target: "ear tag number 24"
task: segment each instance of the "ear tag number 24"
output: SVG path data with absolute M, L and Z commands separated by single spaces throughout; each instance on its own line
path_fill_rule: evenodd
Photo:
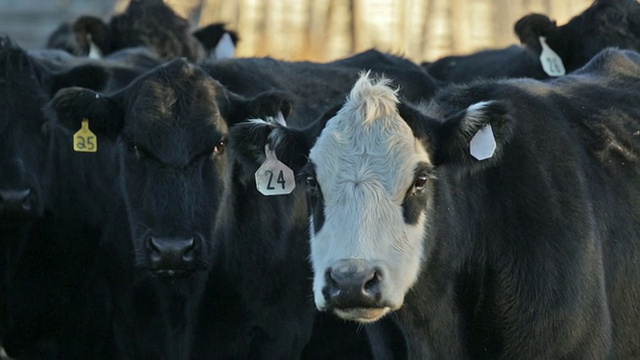
M 295 188 L 295 178 L 292 170 L 283 163 L 278 160 L 275 152 L 266 144 L 265 149 L 266 160 L 255 173 L 255 177 L 257 190 L 265 196 L 284 195 L 291 193 Z
M 89 122 L 86 118 L 82 120 L 81 129 L 74 134 L 73 139 L 73 147 L 74 151 L 79 152 L 97 152 L 98 147 L 98 143 L 96 135 L 89 129 Z

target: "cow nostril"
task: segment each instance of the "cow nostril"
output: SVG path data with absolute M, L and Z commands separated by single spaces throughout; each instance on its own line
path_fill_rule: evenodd
M 36 196 L 35 192 L 29 188 L 22 190 L 0 190 L 0 203 L 5 211 L 17 213 L 29 213 L 35 208 Z
M 369 293 L 376 292 L 382 279 L 382 276 L 380 271 L 376 269 L 376 270 L 369 275 L 365 281 L 363 288 L 364 292 L 368 294 Z
M 152 260 L 155 261 L 160 261 L 162 254 L 162 252 L 160 246 L 157 241 L 153 236 L 148 236 L 146 239 L 147 248 L 150 250 L 150 255 Z
M 184 261 L 189 262 L 193 261 L 194 259 L 195 242 L 193 238 L 192 238 L 188 240 L 186 245 L 183 251 L 182 258 Z
M 339 295 L 340 293 L 340 285 L 336 279 L 334 278 L 332 269 L 327 269 L 325 272 L 325 280 L 327 284 L 327 289 L 331 297 L 335 297 Z

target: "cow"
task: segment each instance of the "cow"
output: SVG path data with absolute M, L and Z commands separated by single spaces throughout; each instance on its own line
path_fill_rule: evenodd
M 265 143 L 287 157 L 308 156 L 309 161 L 290 164 L 305 180 L 310 210 L 310 236 L 314 299 L 317 309 L 330 312 L 343 319 L 368 324 L 390 317 L 403 330 L 410 359 L 439 358 L 548 358 L 637 358 L 640 354 L 640 313 L 637 308 L 640 295 L 640 190 L 638 186 L 640 143 L 640 54 L 627 50 L 605 49 L 582 68 L 565 77 L 543 82 L 529 79 L 485 81 L 442 89 L 429 103 L 416 106 L 399 98 L 397 88 L 386 79 L 363 74 L 336 115 L 307 133 L 275 124 Z M 265 126 L 254 125 L 252 134 L 265 133 Z
M 48 106 L 55 126 L 67 132 L 67 146 L 71 147 L 71 136 L 81 128 L 83 119 L 98 141 L 96 154 L 81 154 L 91 157 L 104 152 L 96 161 L 109 167 L 115 161 L 114 175 L 118 190 L 112 199 L 95 258 L 82 282 L 85 299 L 79 299 L 74 321 L 69 323 L 62 338 L 62 358 L 97 358 L 110 357 L 186 359 L 189 355 L 193 318 L 212 257 L 212 232 L 226 167 L 226 136 L 228 129 L 234 122 L 254 117 L 276 115 L 284 104 L 285 94 L 271 91 L 249 98 L 229 92 L 197 66 L 183 59 L 175 59 L 146 73 L 125 88 L 111 94 L 103 94 L 83 88 L 69 88 L 59 91 Z M 92 176 L 79 167 L 79 177 Z M 94 342 L 83 347 L 86 338 Z
M 323 359 L 346 355 L 338 349 L 353 351 L 352 356 L 370 358 L 369 347 L 364 331 L 357 332 L 355 326 L 341 323 L 317 315 L 311 301 L 311 269 L 307 260 L 309 252 L 306 197 L 303 185 L 297 185 L 291 194 L 284 196 L 264 196 L 256 187 L 256 172 L 266 158 L 264 146 L 256 145 L 261 136 L 247 131 L 246 124 L 231 127 L 229 139 L 229 169 L 216 224 L 216 256 L 206 293 L 203 297 L 204 309 L 199 317 L 203 331 L 198 337 L 200 341 L 194 348 L 202 354 L 220 358 L 294 358 Z M 291 95 L 291 109 L 271 121 L 275 124 L 284 122 L 293 128 L 302 129 L 314 120 L 333 116 L 364 68 L 393 78 L 403 88 L 402 93 L 414 101 L 425 100 L 433 95 L 438 85 L 416 65 L 406 59 L 372 50 L 328 63 L 289 62 L 266 58 L 233 59 L 204 64 L 204 69 L 229 89 L 248 94 L 270 90 L 285 91 Z M 289 157 L 286 153 L 277 155 L 285 163 L 306 163 L 306 156 Z M 272 127 L 267 123 L 265 133 Z M 272 183 L 279 185 L 275 176 Z
M 511 78 L 526 77 L 540 79 L 559 76 L 582 67 L 594 56 L 606 47 L 617 47 L 625 49 L 640 50 L 640 4 L 634 0 L 597 0 L 582 13 L 574 17 L 565 25 L 557 26 L 556 22 L 541 14 L 529 14 L 518 20 L 514 26 L 515 32 L 523 46 L 513 45 L 503 49 L 491 49 L 464 56 L 448 56 L 431 63 L 425 63 L 424 66 L 431 75 L 439 80 L 462 83 L 481 78 Z M 549 55 L 543 53 L 542 40 L 553 53 Z M 543 61 L 558 68 L 543 68 Z
M 166 61 L 178 57 L 185 57 L 193 61 L 203 60 L 210 57 L 233 57 L 233 51 L 220 51 L 219 46 L 234 49 L 238 41 L 238 35 L 233 31 L 226 29 L 224 24 L 220 23 L 211 24 L 192 33 L 188 21 L 177 14 L 161 0 L 132 0 L 125 12 L 113 16 L 107 23 L 95 16 L 87 15 L 77 18 L 72 24 L 62 23 L 52 32 L 47 41 L 46 47 L 63 50 L 75 55 L 99 58 L 113 52 L 127 48 L 145 46 Z
M 46 135 L 42 132 L 45 120 L 37 104 L 44 105 L 48 99 L 46 91 L 40 81 L 36 70 L 25 53 L 6 37 L 1 37 L 0 42 L 0 123 L 0 302 L 0 345 L 5 337 L 6 315 L 6 279 L 10 273 L 10 256 L 15 244 L 29 231 L 31 219 L 42 215 L 43 207 L 42 200 L 43 186 L 41 179 L 45 166 L 45 155 L 47 147 Z M 28 99 L 30 106 L 23 106 Z
M 53 49 L 42 49 L 26 51 L 29 57 L 47 71 L 54 74 L 65 72 L 69 74 L 63 77 L 57 76 L 53 83 L 51 93 L 55 94 L 54 90 L 75 85 L 106 93 L 121 89 L 130 83 L 139 75 L 165 62 L 148 49 L 143 47 L 121 49 L 99 59 L 74 56 L 61 50 Z
M 2 123 L 0 158 L 0 234 L 0 252 L 2 260 L 0 264 L 0 324 L 3 329 L 0 339 L 11 356 L 18 358 L 46 358 L 56 353 L 57 341 L 61 319 L 66 316 L 67 304 L 79 275 L 86 269 L 83 262 L 91 258 L 92 236 L 103 221 L 103 216 L 98 210 L 108 207 L 108 200 L 114 192 L 105 173 L 92 182 L 83 177 L 74 176 L 79 168 L 90 166 L 91 162 L 83 163 L 67 155 L 61 157 L 54 146 L 60 135 L 51 125 L 44 108 L 58 90 L 70 86 L 83 86 L 95 89 L 112 89 L 126 84 L 128 76 L 119 76 L 127 66 L 123 64 L 106 64 L 102 61 L 77 59 L 67 54 L 60 57 L 49 51 L 25 51 L 7 36 L 0 39 L 0 80 Z M 84 192 L 84 199 L 96 200 L 82 209 L 77 197 Z M 145 70 L 136 66 L 126 70 L 130 78 Z M 108 195 L 101 199 L 98 195 L 96 183 L 101 183 Z M 64 138 L 68 146 L 68 133 Z
M 295 126 L 317 119 L 343 99 L 356 79 L 360 70 L 369 69 L 381 74 L 385 74 L 403 85 L 403 96 L 412 101 L 419 101 L 430 97 L 444 84 L 434 79 L 418 66 L 407 59 L 372 49 L 349 57 L 325 63 L 302 61 L 295 62 L 279 60 L 267 57 L 263 58 L 243 58 L 208 61 L 201 63 L 206 72 L 231 91 L 252 96 L 263 91 L 272 90 L 286 91 L 291 95 L 292 107 L 291 114 L 285 114 L 288 123 Z M 327 81 L 328 76 L 332 76 L 331 81 Z

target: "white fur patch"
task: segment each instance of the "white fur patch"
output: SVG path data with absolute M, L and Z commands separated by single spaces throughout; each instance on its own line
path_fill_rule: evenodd
M 482 101 L 469 106 L 465 115 L 465 120 L 462 125 L 462 130 L 470 134 L 477 131 L 478 127 L 482 126 L 486 117 L 485 108 L 494 101 Z
M 315 273 L 314 284 L 314 294 L 317 307 L 323 309 L 325 304 L 322 292 L 325 271 L 337 261 L 343 259 L 362 259 L 381 268 L 384 280 L 382 284 L 383 297 L 394 309 L 402 304 L 404 295 L 417 279 L 422 255 L 422 240 L 425 217 L 423 213 L 417 225 L 407 225 L 404 220 L 402 204 L 407 192 L 413 184 L 417 165 L 422 162 L 429 162 L 429 157 L 421 143 L 415 138 L 411 129 L 397 111 L 397 90 L 390 87 L 390 81 L 383 79 L 370 79 L 366 72 L 355 84 L 344 106 L 327 124 L 310 153 L 310 158 L 316 167 L 316 179 L 322 190 L 325 208 L 325 222 L 318 234 L 312 231 L 311 258 Z

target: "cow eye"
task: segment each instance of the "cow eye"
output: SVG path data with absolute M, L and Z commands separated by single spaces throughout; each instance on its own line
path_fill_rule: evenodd
M 47 137 L 49 135 L 49 131 L 50 127 L 48 122 L 44 122 L 41 127 L 40 129 L 41 133 L 44 137 Z
M 127 142 L 127 148 L 130 152 L 134 153 L 138 151 L 138 148 L 134 141 L 133 143 L 131 140 Z
M 416 179 L 414 183 L 414 187 L 415 191 L 420 191 L 424 190 L 425 187 L 428 180 L 428 176 L 424 174 L 420 174 Z
M 223 141 L 221 141 L 215 146 L 213 151 L 214 155 L 217 155 L 223 153 L 226 145 L 226 143 L 223 139 Z
M 313 176 L 307 176 L 306 179 L 306 184 L 308 189 L 313 191 L 317 190 L 318 185 L 315 177 Z

